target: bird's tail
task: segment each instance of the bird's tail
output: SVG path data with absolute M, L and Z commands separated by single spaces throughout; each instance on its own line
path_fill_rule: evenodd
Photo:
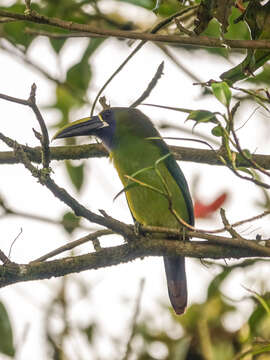
M 177 314 L 182 314 L 185 310 L 187 303 L 187 286 L 185 268 L 185 258 L 181 256 L 165 256 L 164 259 L 165 270 L 167 279 L 167 283 L 169 296 L 172 306 Z

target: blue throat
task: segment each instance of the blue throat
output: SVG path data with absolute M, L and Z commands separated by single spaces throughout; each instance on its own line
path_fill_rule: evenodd
M 115 137 L 116 123 L 115 119 L 110 119 L 110 121 L 109 126 L 104 127 L 95 131 L 95 135 L 100 138 L 100 139 L 105 146 L 109 151 L 113 150 L 116 144 L 115 143 Z

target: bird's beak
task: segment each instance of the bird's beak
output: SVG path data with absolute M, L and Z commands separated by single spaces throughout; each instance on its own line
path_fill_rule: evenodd
M 52 141 L 56 139 L 71 137 L 78 136 L 92 135 L 93 134 L 95 130 L 108 126 L 109 126 L 109 124 L 103 120 L 101 116 L 97 115 L 97 116 L 83 118 L 66 125 L 62 128 L 53 136 Z

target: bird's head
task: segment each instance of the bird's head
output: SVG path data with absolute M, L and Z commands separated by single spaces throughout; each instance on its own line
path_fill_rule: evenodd
M 63 138 L 73 137 L 80 136 L 95 136 L 101 139 L 102 141 L 109 149 L 113 147 L 113 143 L 115 128 L 116 127 L 115 112 L 112 107 L 112 109 L 107 109 L 103 111 L 99 114 L 91 117 L 86 117 L 75 121 L 66 125 L 62 128 L 53 136 L 52 140 Z
M 83 118 L 66 125 L 62 128 L 53 136 L 52 140 L 56 139 L 80 136 L 97 136 L 110 151 L 119 143 L 119 139 L 123 139 L 128 134 L 133 136 L 148 137 L 159 135 L 148 118 L 140 111 L 134 108 L 118 107 L 117 107 L 104 110 L 97 115 L 90 117 Z

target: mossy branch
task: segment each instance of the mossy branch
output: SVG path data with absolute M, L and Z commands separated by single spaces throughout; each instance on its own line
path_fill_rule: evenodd
M 175 240 L 155 239 L 141 238 L 134 241 L 118 246 L 104 248 L 96 252 L 88 254 L 44 262 L 35 262 L 28 264 L 21 264 L 9 263 L 0 267 L 0 288 L 18 282 L 35 280 L 48 279 L 82 271 L 101 268 L 128 262 L 146 256 L 180 255 L 184 256 L 200 258 L 210 258 L 215 259 L 253 257 L 259 256 L 259 254 L 248 249 L 242 249 L 199 242 L 183 242 Z

